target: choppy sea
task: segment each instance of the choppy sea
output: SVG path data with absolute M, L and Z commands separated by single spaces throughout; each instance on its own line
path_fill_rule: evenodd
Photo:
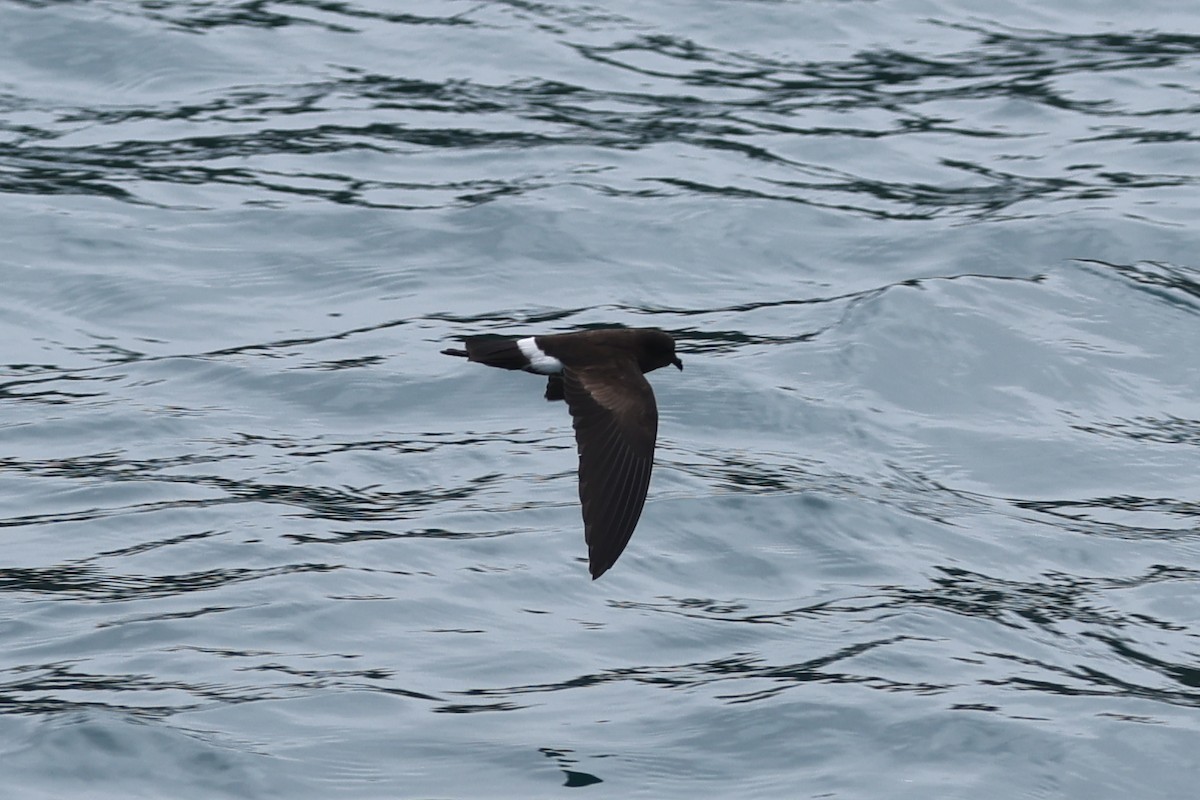
M 1098 0 L 665 0 L 658 2 L 259 0 L 0 2 L 0 771 L 4 798 L 757 798 L 1178 800 L 1195 796 L 1200 760 L 1200 4 Z M 468 334 L 546 334 L 602 326 L 657 326 L 676 336 L 686 369 L 651 374 L 660 412 L 658 462 L 640 525 L 621 561 L 596 583 L 587 577 L 570 417 L 533 376 L 486 369 L 439 354 Z

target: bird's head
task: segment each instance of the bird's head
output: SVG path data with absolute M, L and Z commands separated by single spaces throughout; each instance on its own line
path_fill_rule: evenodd
M 644 329 L 639 331 L 639 367 L 644 373 L 669 365 L 675 365 L 679 370 L 683 369 L 682 362 L 676 354 L 674 339 L 668 334 L 658 329 Z

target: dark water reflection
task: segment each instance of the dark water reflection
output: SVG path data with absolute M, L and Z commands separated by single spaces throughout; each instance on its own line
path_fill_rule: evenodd
M 154 104 L 55 108 L 47 126 L 12 123 L 2 190 L 11 194 L 88 194 L 126 202 L 159 204 L 153 184 L 233 189 L 223 194 L 256 203 L 321 201 L 360 207 L 401 210 L 467 207 L 573 185 L 611 197 L 648 198 L 690 194 L 745 200 L 788 201 L 883 219 L 916 220 L 951 215 L 975 220 L 1047 214 L 1047 204 L 1081 203 L 1196 183 L 1194 174 L 1115 169 L 1105 155 L 1112 142 L 1192 142 L 1185 122 L 1198 106 L 1183 77 L 1200 50 L 1200 38 L 1169 33 L 1077 35 L 941 22 L 972 47 L 922 55 L 893 49 L 863 50 L 833 61 L 797 61 L 703 46 L 690 39 L 655 33 L 603 45 L 566 42 L 580 57 L 601 67 L 651 79 L 648 91 L 623 91 L 538 78 L 495 84 L 471 78 L 425 80 L 371 72 L 340 63 L 321 81 L 238 85 L 217 96 Z M 505 176 L 443 180 L 389 179 L 380 159 L 427 160 L 441 151 L 542 152 L 552 148 L 643 150 L 668 143 L 684 151 L 745 160 L 756 168 L 731 181 L 705 181 L 688 169 L 676 175 L 561 163 Z M 941 155 L 925 164 L 937 180 L 887 180 L 828 162 L 815 145 L 805 158 L 795 150 L 805 140 L 875 139 L 883 137 L 936 138 Z M 228 26 L 276 27 L 303 24 L 350 35 L 358 28 L 271 12 L 258 2 L 223 8 L 184 3 L 164 18 L 161 9 L 121 10 L 198 32 Z M 1022 129 L 985 115 L 976 121 L 950 110 L 956 105 L 1009 102 L 1039 106 L 1097 122 L 1086 134 Z M 973 140 L 1020 152 L 1023 138 L 1050 134 L 1072 160 L 1054 173 L 980 162 Z M 411 27 L 416 36 L 426 24 L 492 29 L 481 6 L 444 19 L 368 12 L 342 4 L 293 4 L 336 17 Z M 1147 96 L 1162 100 L 1148 107 L 1141 97 L 1091 99 L 1064 87 L 1082 78 L 1155 70 L 1166 78 Z M 336 172 L 326 166 L 333 156 L 362 153 L 363 172 Z M 118 132 L 106 142 L 71 145 L 73 134 L 97 126 Z M 181 126 L 204 132 L 181 137 L 138 136 Z M 37 102 L 13 97 L 12 111 L 43 111 Z M 552 10 L 538 5 L 520 11 L 537 15 Z M 290 166 L 268 165 L 278 155 Z

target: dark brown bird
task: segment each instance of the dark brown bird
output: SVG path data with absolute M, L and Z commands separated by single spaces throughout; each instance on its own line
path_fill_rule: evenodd
M 579 491 L 592 579 L 598 578 L 613 565 L 624 550 L 636 526 L 644 504 L 652 470 L 658 418 L 654 394 L 643 374 L 671 364 L 683 370 L 672 336 L 658 329 L 599 329 L 573 333 L 528 337 L 467 337 L 464 349 L 446 349 L 441 352 L 496 367 L 548 375 L 546 400 L 565 400 L 572 416 L 579 458 Z

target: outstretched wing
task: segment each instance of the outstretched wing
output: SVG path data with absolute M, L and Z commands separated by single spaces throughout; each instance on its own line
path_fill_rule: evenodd
M 591 576 L 596 579 L 613 565 L 625 548 L 636 526 L 644 504 L 652 470 L 657 428 L 657 409 L 652 389 L 632 358 L 600 365 L 565 369 L 563 376 L 564 395 L 572 415 L 579 457 L 579 488 Z

